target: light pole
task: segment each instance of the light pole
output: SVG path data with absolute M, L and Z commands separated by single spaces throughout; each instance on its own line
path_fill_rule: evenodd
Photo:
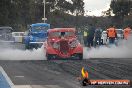
M 44 20 L 44 24 L 46 19 L 45 16 L 45 0 L 43 0 L 44 6 L 44 18 L 41 20 Z

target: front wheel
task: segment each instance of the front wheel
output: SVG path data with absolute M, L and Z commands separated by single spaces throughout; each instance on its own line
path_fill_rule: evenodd
M 83 60 L 83 54 L 79 54 L 79 56 L 78 54 L 79 60 Z
M 46 54 L 47 60 L 52 60 L 56 59 L 56 56 L 52 54 Z
M 50 54 L 46 54 L 47 60 L 51 60 L 51 55 Z
M 30 45 L 26 45 L 25 43 L 25 49 L 31 49 Z

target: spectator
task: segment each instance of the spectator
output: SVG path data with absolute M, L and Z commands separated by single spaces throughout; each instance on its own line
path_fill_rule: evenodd
M 107 29 L 107 38 L 109 39 L 109 43 L 112 44 L 116 43 L 115 42 L 115 38 L 117 38 L 117 35 L 115 27 L 112 25 L 111 24 L 110 28 Z
M 94 37 L 95 41 L 95 48 L 97 44 L 100 45 L 101 45 L 101 39 L 102 29 L 101 28 L 97 28 L 95 31 Z
M 125 28 L 124 31 L 123 36 L 124 34 L 124 39 L 126 39 L 126 41 L 129 37 L 131 33 L 131 28 L 129 26 Z
M 89 33 L 87 37 L 88 45 L 88 47 L 92 47 L 93 46 L 93 42 L 95 30 L 94 26 L 91 24 L 90 25 L 90 29 L 89 27 L 88 33 Z
M 87 30 L 84 30 L 83 34 L 84 44 L 86 47 L 87 45 L 87 38 L 88 34 Z

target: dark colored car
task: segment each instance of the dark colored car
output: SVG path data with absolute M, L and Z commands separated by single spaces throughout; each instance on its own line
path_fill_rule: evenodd
M 0 27 L 0 40 L 9 41 L 13 40 L 12 39 L 12 31 L 13 31 L 12 27 Z

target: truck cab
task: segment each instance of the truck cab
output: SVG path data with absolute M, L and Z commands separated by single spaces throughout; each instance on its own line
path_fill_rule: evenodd
M 28 28 L 27 34 L 24 40 L 25 40 L 25 48 L 28 49 L 36 48 L 36 49 L 42 46 L 43 42 L 47 39 L 47 30 L 50 29 L 50 24 L 44 23 L 38 23 L 30 25 L 29 30 Z
M 119 39 L 123 39 L 123 29 L 116 29 L 117 35 L 118 40 Z
M 8 27 L 4 26 L 5 27 L 0 27 L 0 40 L 3 41 L 12 41 L 12 34 L 11 34 L 13 30 L 12 27 Z
M 105 31 L 103 31 L 101 37 L 101 43 L 104 45 L 106 45 L 108 40 L 107 37 L 107 32 Z

